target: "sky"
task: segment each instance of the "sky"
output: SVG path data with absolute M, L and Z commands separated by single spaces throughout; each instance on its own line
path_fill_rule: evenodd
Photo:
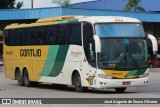
M 50 7 L 56 7 L 57 5 L 51 2 L 54 0 L 32 0 L 34 1 L 33 5 L 34 3 L 33 7 L 35 8 L 39 8 Z M 16 2 L 21 1 L 25 2 L 24 3 L 24 6 L 22 7 L 23 9 L 26 8 L 31 8 L 31 0 L 16 0 Z M 96 1 L 94 0 L 71 0 L 71 4 L 74 3 L 84 2 L 89 1 Z

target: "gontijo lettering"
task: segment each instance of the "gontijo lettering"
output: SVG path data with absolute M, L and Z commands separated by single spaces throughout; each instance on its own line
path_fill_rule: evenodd
M 21 49 L 20 52 L 20 56 L 23 57 L 41 57 L 41 49 Z

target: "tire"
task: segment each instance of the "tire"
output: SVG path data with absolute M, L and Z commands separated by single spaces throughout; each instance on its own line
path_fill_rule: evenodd
M 119 93 L 124 93 L 126 89 L 127 88 L 115 88 L 116 92 Z
M 87 88 L 86 87 L 82 87 L 81 82 L 81 78 L 79 74 L 80 73 L 76 73 L 73 78 L 73 84 L 75 88 L 75 91 L 78 92 L 83 92 L 87 91 Z
M 29 79 L 28 70 L 26 68 L 23 75 L 24 75 L 24 85 L 27 87 L 29 87 L 33 85 L 33 84 Z
M 16 79 L 19 86 L 23 86 L 24 84 L 24 80 L 23 76 L 18 68 L 16 71 Z

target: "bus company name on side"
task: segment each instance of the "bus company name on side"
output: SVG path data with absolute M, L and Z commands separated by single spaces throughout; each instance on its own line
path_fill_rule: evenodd
M 20 56 L 23 57 L 41 57 L 41 49 L 21 49 L 20 52 Z

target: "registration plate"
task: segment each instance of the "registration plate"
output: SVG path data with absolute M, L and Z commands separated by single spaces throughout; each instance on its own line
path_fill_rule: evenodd
M 126 81 L 128 82 L 122 82 L 122 85 L 130 85 L 130 81 Z

